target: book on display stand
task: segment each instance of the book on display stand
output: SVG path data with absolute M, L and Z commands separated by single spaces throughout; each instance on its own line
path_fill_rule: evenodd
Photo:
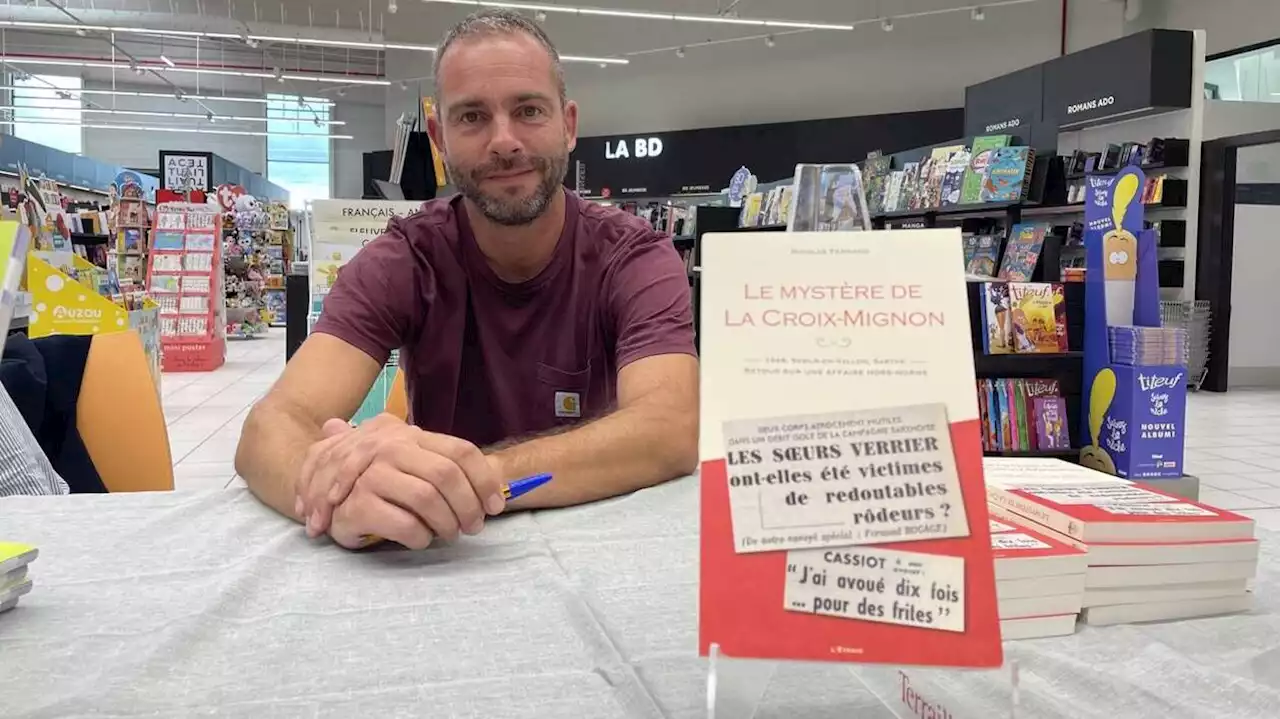
M 710 658 L 706 695 L 710 717 L 753 717 L 779 661 L 850 663 L 850 676 L 897 713 L 957 717 L 990 717 L 994 707 L 1013 705 L 1017 664 L 1004 662 L 985 492 L 966 291 L 958 230 L 864 232 L 855 217 L 849 231 L 768 233 L 743 242 L 739 235 L 710 233 L 703 238 L 701 465 L 700 653 Z M 795 206 L 826 209 L 819 183 L 800 176 Z M 855 168 L 853 180 L 837 183 L 852 199 L 863 192 Z

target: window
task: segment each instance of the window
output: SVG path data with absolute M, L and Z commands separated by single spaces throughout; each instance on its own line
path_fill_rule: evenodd
M 66 97 L 59 96 L 58 91 L 76 91 L 82 88 L 82 78 L 47 75 L 24 76 L 14 78 L 12 94 L 13 102 L 13 134 L 19 138 L 74 154 L 81 154 L 83 147 L 81 100 L 78 94 L 72 94 Z
M 1206 68 L 1206 93 L 1217 99 L 1236 101 L 1280 103 L 1280 44 L 1250 50 L 1208 61 Z
M 290 192 L 290 204 L 293 209 L 302 209 L 306 200 L 329 199 L 331 179 L 330 171 L 331 151 L 330 130 L 331 106 L 315 98 L 304 98 L 301 105 L 296 96 L 268 94 L 267 115 L 267 179 Z

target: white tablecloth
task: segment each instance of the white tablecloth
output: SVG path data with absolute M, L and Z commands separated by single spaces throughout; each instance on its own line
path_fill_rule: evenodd
M 422 552 L 392 550 L 352 553 L 322 541 L 308 541 L 299 526 L 277 516 L 244 491 L 0 499 L 0 538 L 34 543 L 41 551 L 31 570 L 37 586 L 12 613 L 0 614 L 0 717 L 425 717 L 627 719 L 703 716 L 705 661 L 696 657 L 697 569 L 697 479 L 686 479 L 617 499 L 574 509 L 520 514 L 492 521 L 482 535 Z M 1220 717 L 1273 719 L 1280 714 L 1280 590 L 1271 534 L 1259 529 L 1265 544 L 1257 583 L 1258 609 L 1248 615 L 1155 625 L 1082 629 L 1076 636 L 1007 644 L 1019 657 L 1027 717 Z M 782 665 L 766 693 L 760 717 L 808 719 L 883 719 L 893 715 L 841 665 Z M 990 674 L 961 673 L 951 683 L 978 697 L 989 687 Z

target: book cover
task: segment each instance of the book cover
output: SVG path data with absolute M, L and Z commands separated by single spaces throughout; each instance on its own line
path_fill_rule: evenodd
M 965 235 L 962 240 L 963 244 L 963 257 L 967 273 L 969 267 L 972 262 L 977 250 L 978 236 L 974 235 Z
M 1085 543 L 1174 542 L 1253 538 L 1253 519 L 1166 493 L 1148 485 L 1133 482 L 1057 459 L 989 457 L 984 459 L 987 494 L 989 502 L 1033 522 Z
M 960 204 L 965 174 L 969 166 L 970 154 L 965 150 L 961 150 L 952 154 L 946 165 L 941 187 L 941 206 L 948 206 Z
M 998 396 L 1000 421 L 999 426 L 999 449 L 1003 452 L 1014 448 L 1010 412 L 1009 397 L 1006 383 L 998 380 L 995 384 Z
M 1015 202 L 1023 199 L 1030 177 L 1035 155 L 1030 147 L 1003 147 L 992 150 L 981 187 L 980 202 Z
M 967 273 L 971 275 L 989 277 L 995 276 L 1000 247 L 1000 238 L 993 235 L 978 235 L 975 242 L 974 255 L 966 266 Z
M 998 431 L 999 421 L 999 409 L 996 397 L 994 383 L 988 378 L 983 380 L 985 392 L 989 409 L 988 424 L 986 428 L 989 448 L 994 451 L 999 449 Z
M 1010 297 L 1007 283 L 991 282 L 982 284 L 980 292 L 983 302 L 984 350 L 986 354 L 1008 354 L 1014 351 L 1011 343 L 1010 312 Z
M 881 155 L 876 157 L 870 157 L 865 161 L 863 173 L 865 184 L 868 210 L 872 215 L 884 212 L 886 188 L 891 166 L 892 156 Z
M 1041 532 L 1023 522 L 992 519 L 990 523 L 991 539 L 997 580 L 1019 579 L 1068 574 L 1082 574 L 1086 572 L 1087 558 L 1085 551 Z
M 1062 293 L 1061 285 L 1050 283 L 1009 282 L 1011 329 L 1012 342 L 1016 352 L 1029 353 L 1060 353 L 1067 351 L 1065 325 L 1059 327 L 1056 300 Z
M 1042 223 L 1018 223 L 1011 228 L 998 275 L 1000 279 L 1016 282 L 1030 282 L 1033 276 L 1048 227 Z
M 891 172 L 886 186 L 883 205 L 882 204 L 881 212 L 887 213 L 901 210 L 901 196 L 905 172 L 901 170 Z
M 1032 449 L 1034 444 L 1035 424 L 1029 419 L 1033 404 L 1027 399 L 1024 381 L 1020 379 L 1014 379 L 1010 381 L 1016 404 L 1016 418 L 1018 426 L 1019 440 L 1019 449 L 1025 451 Z
M 977 136 L 974 141 L 968 165 L 963 178 L 960 203 L 965 204 L 977 203 L 982 200 L 981 193 L 983 180 L 994 150 L 1001 147 L 1007 147 L 1012 137 L 1008 135 Z
M 38 549 L 31 545 L 8 541 L 0 541 L 0 574 L 5 574 L 24 566 L 35 560 L 38 555 Z
M 1065 400 L 1060 397 L 1037 397 L 1032 400 L 1033 411 L 1035 419 L 1036 441 L 1038 449 L 1065 449 L 1070 447 Z
M 977 380 L 976 385 L 979 407 L 979 415 L 981 426 L 981 440 L 984 451 L 992 449 L 989 439 L 989 433 L 990 421 L 989 410 L 985 388 L 985 380 Z
M 1002 657 L 981 461 L 980 431 L 959 230 L 829 233 L 767 233 L 745 244 L 734 234 L 710 233 L 703 238 L 703 262 L 718 269 L 703 278 L 701 312 L 703 334 L 701 424 L 700 652 L 705 656 L 714 642 L 729 657 L 975 667 L 999 667 Z M 839 371 L 854 351 L 871 361 L 872 371 Z M 834 295 L 824 290 L 834 284 L 851 289 Z M 767 366 L 799 371 L 760 371 Z

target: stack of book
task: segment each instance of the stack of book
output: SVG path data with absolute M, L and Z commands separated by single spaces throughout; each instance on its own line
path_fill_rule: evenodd
M 989 523 L 994 560 L 997 598 L 1002 637 L 1007 640 L 1057 636 L 1073 633 L 1083 601 L 1085 589 L 1086 555 L 1084 551 L 1032 529 L 1024 522 L 992 519 Z
M 1186 329 L 1172 327 L 1108 326 L 1111 359 L 1113 363 L 1134 366 L 1181 366 L 1187 364 L 1187 350 L 1188 346 Z
M 11 542 L 0 541 L 0 614 L 15 607 L 21 597 L 32 589 L 32 581 L 28 575 L 28 566 L 37 556 L 38 550 L 33 546 Z
M 1178 497 L 1144 485 L 1057 460 L 1047 459 L 986 458 L 984 464 L 988 498 L 994 519 L 1022 521 L 1044 535 L 1086 551 L 1085 589 L 1081 619 L 1088 624 L 1102 625 L 1201 617 L 1248 610 L 1253 605 L 1249 585 L 1257 569 L 1258 543 L 1253 537 L 1254 523 L 1250 518 Z

